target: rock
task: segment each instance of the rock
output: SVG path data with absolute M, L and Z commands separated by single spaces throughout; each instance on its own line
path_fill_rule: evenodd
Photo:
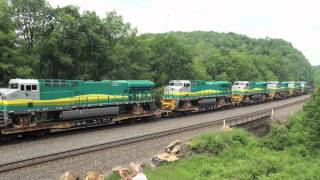
M 78 178 L 72 171 L 68 171 L 66 172 L 62 175 L 60 176 L 60 180 L 77 180 Z
M 163 153 L 162 153 L 157 155 L 156 155 L 152 157 L 152 161 L 153 165 L 158 166 L 164 163 L 169 162 L 173 162 L 179 159 L 177 157 L 175 154 Z
M 180 146 L 179 153 L 178 151 L 177 157 L 181 157 L 186 155 L 190 152 L 189 149 L 189 145 L 188 144 L 184 144 Z
M 88 172 L 87 173 L 87 177 L 86 175 L 85 180 L 104 180 L 104 175 L 98 172 L 94 171 L 90 171 Z
M 178 145 L 174 146 L 175 147 L 171 150 L 170 154 L 175 154 L 175 155 L 179 153 L 181 149 L 182 146 L 181 145 Z
M 176 140 L 174 141 L 167 146 L 165 152 L 170 153 L 171 153 L 171 152 L 174 148 L 175 146 L 183 144 L 182 143 L 182 141 L 180 140 Z

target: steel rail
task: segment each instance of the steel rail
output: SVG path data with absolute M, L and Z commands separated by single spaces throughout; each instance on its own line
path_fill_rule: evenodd
M 230 126 L 234 126 L 263 118 L 270 117 L 272 109 L 279 109 L 294 105 L 305 101 L 310 98 L 306 98 L 301 100 L 265 109 L 254 112 L 243 114 L 231 117 L 211 121 L 187 126 L 169 130 L 153 133 L 120 140 L 116 141 L 103 143 L 91 146 L 74 149 L 50 154 L 36 157 L 18 161 L 0 164 L 0 173 L 31 166 L 39 164 L 66 158 L 80 155 L 84 154 L 117 147 L 134 143 L 145 141 L 170 135 L 192 130 L 208 127 L 220 125 L 221 126 L 225 125 Z

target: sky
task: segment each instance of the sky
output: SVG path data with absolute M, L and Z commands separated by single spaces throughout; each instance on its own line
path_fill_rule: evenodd
M 312 65 L 320 65 L 320 24 L 319 20 L 320 16 L 320 1 L 314 0 L 48 0 L 53 7 L 69 5 L 75 5 L 79 7 L 81 11 L 89 10 L 94 11 L 101 17 L 105 17 L 106 13 L 114 10 L 123 17 L 125 21 L 130 23 L 133 27 L 137 27 L 139 33 L 157 33 L 173 31 L 193 31 L 197 30 L 223 32 L 232 32 L 246 35 L 253 38 L 280 38 L 292 43 L 294 47 L 302 52 Z

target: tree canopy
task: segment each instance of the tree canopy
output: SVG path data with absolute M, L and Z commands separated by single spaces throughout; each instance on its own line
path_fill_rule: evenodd
M 102 18 L 93 11 L 80 12 L 79 7 L 71 6 L 53 8 L 44 0 L 0 0 L 0 86 L 4 85 L 10 78 L 47 78 L 70 79 L 98 80 L 107 79 L 149 79 L 155 81 L 159 87 L 172 79 L 187 79 L 226 80 L 230 81 L 239 80 L 309 80 L 313 79 L 311 65 L 301 52 L 294 48 L 290 43 L 280 39 L 253 39 L 246 36 L 233 33 L 204 32 L 200 31 L 192 32 L 174 32 L 158 34 L 146 34 L 138 35 L 137 30 L 128 23 L 124 21 L 122 17 L 114 11 L 106 13 Z
M 318 85 L 320 85 L 320 65 L 316 66 L 313 66 L 313 74 L 314 82 Z

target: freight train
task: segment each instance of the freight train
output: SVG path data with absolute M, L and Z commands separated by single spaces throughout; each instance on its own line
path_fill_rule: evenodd
M 303 81 L 299 82 L 281 82 L 273 81 L 267 82 L 237 81 L 233 83 L 222 81 L 180 80 L 173 80 L 164 88 L 164 92 L 160 101 L 161 105 L 160 111 L 156 109 L 153 93 L 155 84 L 151 81 L 147 80 L 117 80 L 113 81 L 109 80 L 98 81 L 68 80 L 49 79 L 47 80 L 25 79 L 11 79 L 9 82 L 9 87 L 0 89 L 0 137 L 5 138 L 19 135 L 30 136 L 40 136 L 54 129 L 66 129 L 118 123 L 130 120 L 134 120 L 151 119 L 163 116 L 182 113 L 205 111 L 217 109 L 224 107 L 237 106 L 270 100 L 284 98 L 308 93 L 310 90 L 308 82 Z

